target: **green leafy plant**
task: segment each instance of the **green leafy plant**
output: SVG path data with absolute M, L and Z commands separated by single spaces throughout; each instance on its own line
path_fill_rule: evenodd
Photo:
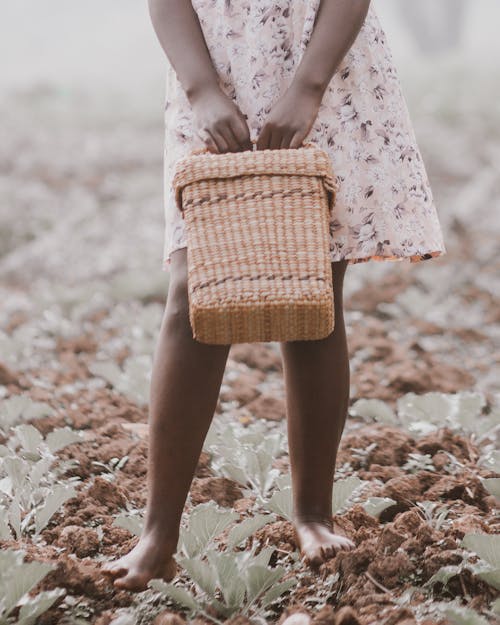
M 57 458 L 55 453 L 67 445 L 82 440 L 82 435 L 66 427 L 53 430 L 44 438 L 32 424 L 21 424 L 11 429 L 13 433 L 6 443 L 0 450 L 0 509 L 1 513 L 0 534 L 3 539 L 11 538 L 11 527 L 17 538 L 26 533 L 37 534 L 42 531 L 56 511 L 69 499 L 76 495 L 74 484 L 80 481 L 76 476 L 61 484 L 61 474 L 74 464 L 70 461 L 60 462 L 56 468 L 51 468 Z
M 246 488 L 248 494 L 256 494 L 261 501 L 265 500 L 275 485 L 280 473 L 278 469 L 273 467 L 275 459 L 286 452 L 285 438 L 282 432 L 269 433 L 263 430 L 262 424 L 258 423 L 250 427 L 244 428 L 236 424 L 230 424 L 226 427 L 212 430 L 206 438 L 204 447 L 212 456 L 211 467 L 219 474 L 234 480 Z
M 101 361 L 97 361 L 89 365 L 89 370 L 95 375 L 104 379 L 115 388 L 119 392 L 142 404 L 147 403 L 149 391 L 151 367 L 151 357 L 145 354 L 128 357 L 124 362 L 123 369 L 113 360 Z
M 445 522 L 449 513 L 449 508 L 445 505 L 438 503 L 440 502 L 426 501 L 416 502 L 415 507 L 426 522 L 437 530 L 441 529 Z
M 496 473 L 500 474 L 500 450 L 493 449 L 485 450 L 478 460 L 477 464 L 493 471 Z
M 447 394 L 439 392 L 430 392 L 419 395 L 411 392 L 399 398 L 397 402 L 397 409 L 398 417 L 403 425 L 411 432 L 418 434 L 427 434 L 441 427 L 446 426 L 454 430 L 471 432 L 483 435 L 496 426 L 497 420 L 493 414 L 483 416 L 482 412 L 486 405 L 486 400 L 484 394 L 478 392 L 462 391 L 451 394 Z
M 349 413 L 353 416 L 357 416 L 366 419 L 372 419 L 378 422 L 393 425 L 397 423 L 397 418 L 391 407 L 385 402 L 381 400 L 373 398 L 369 399 L 365 398 L 361 398 L 356 400 L 349 409 Z
M 0 624 L 5 625 L 9 622 L 8 617 L 16 607 L 20 607 L 19 613 L 16 619 L 16 625 L 33 625 L 39 616 L 49 609 L 58 598 L 65 594 L 65 590 L 60 588 L 49 591 L 44 591 L 33 597 L 28 594 L 55 566 L 51 564 L 38 562 L 24 562 L 24 552 L 19 550 L 1 550 L 0 555 L 0 586 L 2 590 L 0 597 Z
M 223 619 L 237 613 L 248 616 L 255 616 L 297 583 L 295 578 L 278 582 L 288 572 L 284 566 L 270 567 L 269 562 L 275 549 L 271 547 L 265 548 L 256 554 L 259 543 L 254 540 L 250 549 L 243 551 L 234 551 L 259 528 L 275 518 L 271 515 L 259 515 L 246 520 L 232 528 L 227 537 L 227 551 L 217 550 L 216 540 L 239 516 L 236 512 L 221 509 L 211 502 L 196 506 L 191 513 L 188 526 L 181 529 L 176 560 L 186 571 L 194 586 L 189 590 L 182 586 L 156 579 L 149 582 L 149 586 L 188 610 L 193 614 L 197 612 L 216 622 L 222 622 L 212 615 L 214 609 Z M 210 605 L 211 612 L 206 611 Z
M 454 605 L 443 606 L 442 611 L 443 613 L 453 625 L 490 625 L 487 619 L 470 608 Z
M 10 428 L 17 424 L 22 423 L 29 419 L 34 419 L 52 415 L 54 411 L 51 406 L 45 403 L 33 401 L 27 394 L 14 395 L 0 402 L 0 431 L 5 437 L 8 433 Z
M 332 514 L 337 514 L 341 512 L 345 509 L 356 499 L 360 492 L 369 482 L 361 479 L 356 476 L 350 476 L 345 478 L 336 480 L 333 487 L 332 498 Z M 269 500 L 264 503 L 265 507 L 293 523 L 293 509 L 292 490 L 291 486 L 286 486 L 278 490 L 275 490 Z
M 425 586 L 431 586 L 439 582 L 445 585 L 454 577 L 462 573 L 467 570 L 496 589 L 500 591 L 500 536 L 485 534 L 466 534 L 462 541 L 463 553 L 462 551 L 463 560 L 459 564 L 443 566 L 426 582 Z M 480 559 L 479 562 L 473 562 L 478 555 Z
M 362 505 L 367 513 L 373 515 L 371 516 L 379 517 L 384 510 L 397 503 L 394 499 L 387 497 L 369 497 Z
M 471 566 L 474 574 L 498 590 L 500 590 L 500 535 L 481 534 L 466 534 L 462 541 L 464 547 L 478 555 L 481 559 L 479 563 Z
M 481 480 L 486 490 L 498 500 L 500 501 L 500 478 L 486 478 Z
M 414 452 L 410 452 L 405 463 L 402 467 L 402 469 L 410 473 L 415 473 L 421 470 L 435 471 L 435 466 L 433 465 L 431 456 L 428 454 L 422 454 Z

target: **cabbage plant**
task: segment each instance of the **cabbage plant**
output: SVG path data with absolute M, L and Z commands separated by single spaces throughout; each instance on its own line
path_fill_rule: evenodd
M 5 445 L 0 446 L 0 538 L 10 539 L 12 530 L 16 538 L 29 533 L 38 534 L 44 529 L 56 511 L 69 499 L 76 495 L 75 482 L 81 482 L 77 476 L 61 483 L 61 474 L 74 464 L 74 461 L 60 462 L 53 468 L 54 461 L 59 460 L 55 454 L 65 446 L 83 440 L 83 435 L 67 427 L 54 429 L 44 438 L 34 425 L 22 424 L 12 428 L 12 434 Z

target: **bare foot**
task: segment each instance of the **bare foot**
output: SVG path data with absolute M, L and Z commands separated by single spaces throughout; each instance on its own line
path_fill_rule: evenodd
M 349 550 L 354 548 L 355 544 L 348 538 L 340 533 L 334 533 L 334 523 L 331 517 L 325 518 L 302 517 L 294 519 L 294 528 L 297 541 L 303 561 L 310 566 L 317 567 L 326 560 L 335 556 L 339 550 Z
M 147 589 L 148 581 L 155 578 L 161 578 L 166 582 L 170 581 L 175 577 L 177 570 L 177 564 L 172 555 L 175 549 L 171 544 L 166 547 L 162 545 L 151 534 L 142 536 L 137 544 L 129 553 L 115 561 L 106 564 L 100 569 L 104 574 L 113 578 L 113 583 L 116 588 L 139 592 Z

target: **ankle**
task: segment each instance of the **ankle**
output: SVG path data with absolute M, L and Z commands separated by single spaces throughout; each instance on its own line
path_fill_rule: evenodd
M 175 551 L 177 547 L 179 537 L 179 533 L 166 532 L 164 527 L 158 524 L 150 523 L 149 524 L 145 524 L 141 536 L 141 540 L 152 541 L 156 547 L 164 549 L 168 551 Z
M 295 513 L 293 516 L 293 520 L 295 524 L 301 525 L 314 523 L 318 523 L 327 526 L 331 530 L 333 530 L 333 519 L 331 514 L 319 513 L 302 512 L 300 513 Z

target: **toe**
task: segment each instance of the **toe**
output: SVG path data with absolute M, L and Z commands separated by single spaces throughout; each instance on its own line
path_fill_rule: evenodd
M 336 554 L 336 548 L 330 545 L 322 549 L 323 554 L 325 560 L 333 558 Z
M 123 589 L 131 591 L 139 592 L 146 589 L 146 580 L 143 575 L 137 574 L 138 573 L 129 572 L 126 576 L 119 578 L 114 581 L 114 586 L 120 589 Z
M 355 548 L 355 543 L 351 540 L 347 538 L 345 538 L 343 542 L 343 543 L 342 547 L 348 550 Z
M 324 560 L 323 556 L 320 548 L 319 552 L 311 550 L 311 551 L 304 552 L 303 559 L 304 563 L 308 566 L 313 567 L 318 567 Z
M 125 575 L 127 572 L 127 567 L 121 564 L 111 563 L 106 565 L 101 568 L 102 573 L 107 576 L 116 577 Z

